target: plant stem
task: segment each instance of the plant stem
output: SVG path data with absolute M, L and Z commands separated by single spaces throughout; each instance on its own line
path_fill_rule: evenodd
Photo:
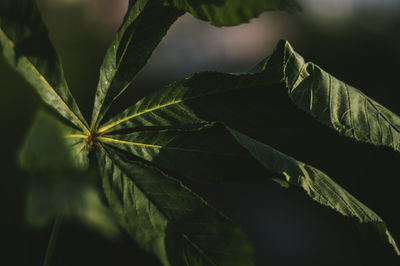
M 57 217 L 55 219 L 50 237 L 44 260 L 43 265 L 44 266 L 50 266 L 50 264 L 53 253 L 55 246 L 56 241 L 60 228 L 62 220 L 62 215 L 57 215 Z

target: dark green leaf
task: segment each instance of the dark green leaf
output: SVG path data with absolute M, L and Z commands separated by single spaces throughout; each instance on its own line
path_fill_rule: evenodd
M 102 174 L 104 191 L 111 207 L 119 217 L 120 224 L 143 248 L 157 257 L 163 265 L 254 265 L 252 248 L 243 232 L 228 219 L 223 216 L 178 181 L 154 168 L 129 158 L 110 147 L 104 146 L 103 150 L 97 153 Z
M 207 21 L 216 26 L 232 26 L 247 22 L 251 19 L 259 16 L 263 11 L 278 10 L 287 11 L 291 13 L 299 11 L 300 9 L 299 5 L 293 0 L 231 0 L 169 0 L 177 7 L 190 13 L 195 17 Z
M 40 110 L 37 114 L 27 135 L 23 145 L 19 153 L 19 158 L 20 166 L 25 170 L 36 175 L 49 175 L 61 172 L 69 171 L 72 169 L 86 169 L 88 166 L 87 150 L 82 149 L 86 140 L 82 138 L 70 139 L 69 136 L 73 136 L 80 131 L 75 130 L 70 127 L 65 125 L 49 114 L 44 111 Z
M 344 189 L 337 184 L 325 174 L 319 170 L 311 166 L 296 160 L 278 151 L 263 143 L 257 141 L 235 130 L 228 128 L 231 133 L 237 140 L 244 147 L 270 172 L 284 176 L 279 183 L 289 186 L 294 186 L 303 189 L 309 197 L 321 204 L 331 208 L 345 216 L 353 218 L 362 224 L 367 224 L 371 225 L 383 240 L 392 245 L 396 253 L 400 256 L 400 251 L 382 219 L 375 213 L 355 198 Z
M 99 129 L 100 134 L 106 134 L 116 130 L 127 130 L 140 131 L 144 129 L 155 130 L 159 127 L 170 127 L 178 129 L 187 126 L 218 121 L 225 123 L 230 127 L 263 142 L 267 142 L 269 131 L 279 130 L 284 132 L 285 124 L 300 126 L 298 121 L 294 121 L 284 110 L 277 112 L 276 106 L 270 105 L 278 91 L 284 94 L 286 99 L 290 99 L 299 107 L 315 117 L 321 122 L 350 137 L 378 145 L 385 145 L 397 148 L 399 136 L 397 129 L 400 124 L 397 116 L 360 92 L 327 74 L 312 63 L 307 63 L 296 53 L 286 41 L 281 41 L 271 56 L 261 62 L 250 71 L 246 73 L 233 74 L 214 72 L 197 73 L 186 79 L 176 82 L 153 94 L 144 98 L 121 114 L 112 119 Z M 381 218 L 359 202 L 320 171 L 274 151 L 270 147 L 260 143 L 257 151 L 264 152 L 254 156 L 263 164 L 276 162 L 280 158 L 275 170 L 269 165 L 266 170 L 279 174 L 288 175 L 288 181 L 281 180 L 281 184 L 286 186 L 291 184 L 299 186 L 306 190 L 310 196 L 322 204 L 327 205 L 345 215 L 353 217 L 363 223 L 372 224 L 398 252 L 395 244 Z M 129 151 L 138 156 L 167 168 L 167 163 L 160 159 L 165 150 L 159 149 L 160 153 L 155 155 L 157 149 L 130 147 Z M 141 135 L 146 132 L 137 132 L 124 137 L 116 137 L 128 141 L 152 145 L 159 145 L 158 141 L 163 142 L 165 132 L 154 132 L 152 137 L 146 138 Z M 170 156 L 170 170 L 178 169 L 182 171 L 182 167 L 177 167 Z M 189 147 L 195 142 L 179 140 L 175 146 L 185 143 Z M 200 135 L 199 139 L 206 140 L 212 145 L 216 145 L 210 136 L 202 139 Z M 265 149 L 275 156 L 265 158 Z M 245 147 L 253 154 L 254 148 Z M 270 124 L 278 125 L 271 129 Z M 128 150 L 127 146 L 119 146 Z M 187 134 L 185 138 L 191 139 Z M 105 137 L 114 138 L 110 135 Z
M 218 124 L 205 125 L 201 125 L 194 129 L 168 129 L 152 131 L 141 131 L 135 132 L 125 135 L 114 135 L 99 137 L 98 140 L 124 150 L 163 168 L 182 176 L 203 182 L 254 182 L 256 177 L 265 177 L 265 170 L 263 171 L 262 166 L 242 147 L 236 141 L 224 127 Z
M 5 57 L 11 66 L 18 72 L 34 87 L 45 103 L 55 109 L 65 118 L 88 135 L 87 125 L 69 90 L 65 80 L 61 64 L 49 39 L 46 27 L 43 23 L 34 0 L 2 0 L 0 3 L 0 46 Z
M 109 48 L 107 52 L 100 70 L 100 78 L 96 94 L 92 118 L 92 129 L 98 125 L 114 100 L 129 86 L 134 79 L 137 73 L 141 70 L 156 47 L 170 27 L 183 12 L 173 7 L 164 6 L 161 0 L 139 0 L 134 3 L 130 3 L 124 22 L 117 34 L 116 38 Z
M 114 221 L 113 213 L 102 203 L 101 198 L 98 192 L 91 183 L 87 179 L 89 174 L 81 174 L 77 173 L 65 175 L 60 174 L 60 176 L 47 176 L 49 177 L 40 176 L 32 177 L 29 181 L 27 189 L 26 208 L 26 216 L 28 224 L 35 227 L 43 227 L 49 224 L 57 215 L 61 215 L 65 218 L 71 218 L 76 219 L 85 225 L 95 228 L 101 232 L 104 236 L 112 238 L 118 234 L 118 229 Z
M 171 84 L 149 96 L 143 98 L 134 105 L 101 126 L 98 132 L 103 134 L 121 129 L 157 126 L 179 126 L 187 124 L 196 124 L 211 121 L 221 121 L 225 123 L 256 129 L 261 128 L 263 124 L 268 124 L 268 118 L 277 119 L 275 114 L 265 107 L 265 97 L 274 90 L 281 88 L 280 82 L 282 77 L 281 73 L 282 66 L 277 69 L 271 69 L 257 73 L 247 73 L 233 74 L 217 72 L 203 72 L 195 74 L 188 78 Z
M 234 74 L 215 72 L 203 72 L 195 74 L 188 78 L 171 84 L 153 94 L 142 99 L 134 105 L 104 124 L 98 131 L 102 134 L 116 130 L 146 126 L 176 126 L 207 122 L 220 121 L 261 141 L 266 141 L 271 122 L 276 125 L 273 130 L 282 131 L 288 123 L 292 126 L 301 127 L 298 121 L 292 120 L 287 110 L 279 109 L 279 102 L 274 105 L 272 99 L 284 90 L 295 105 L 324 124 L 349 137 L 376 145 L 387 146 L 400 152 L 400 117 L 387 109 L 358 90 L 333 77 L 312 63 L 306 63 L 303 58 L 294 51 L 288 42 L 282 40 L 277 46 L 273 54 L 247 73 Z
M 289 43 L 281 41 L 280 45 L 284 52 L 284 64 L 285 82 L 290 99 L 301 109 L 315 118 L 320 122 L 334 129 L 345 136 L 353 138 L 358 141 L 367 142 L 375 145 L 392 147 L 395 151 L 400 151 L 400 117 L 367 96 L 357 89 L 337 79 L 320 68 L 316 65 L 310 62 L 305 62 L 303 58 L 293 50 Z

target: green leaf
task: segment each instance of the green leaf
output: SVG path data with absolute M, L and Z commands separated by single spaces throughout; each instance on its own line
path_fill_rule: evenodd
M 209 21 L 212 25 L 219 26 L 232 26 L 247 22 L 251 19 L 257 17 L 265 11 L 276 10 L 282 10 L 291 13 L 300 11 L 300 6 L 293 0 L 231 0 L 170 0 L 173 5 L 192 14 L 193 16 L 202 20 Z
M 121 226 L 147 251 L 155 255 L 163 265 L 254 265 L 252 248 L 243 232 L 228 219 L 212 208 L 198 196 L 192 192 L 178 181 L 158 170 L 135 160 L 129 158 L 111 147 L 105 146 L 102 150 L 97 153 L 103 179 L 103 187 L 107 198 L 111 207 L 118 216 Z
M 400 252 L 396 243 L 387 229 L 383 220 L 375 213 L 355 198 L 331 179 L 324 173 L 313 167 L 297 160 L 282 153 L 263 143 L 257 141 L 233 129 L 227 128 L 241 145 L 247 149 L 268 171 L 284 177 L 279 183 L 285 186 L 293 186 L 303 189 L 309 197 L 321 204 L 329 207 L 345 216 L 352 218 L 362 224 L 367 224 L 374 228 L 382 240 L 390 244 L 399 256 Z
M 53 47 L 49 39 L 46 27 L 43 23 L 34 0 L 2 0 L 0 3 L 0 46 L 5 57 L 9 64 L 29 82 L 34 87 L 45 103 L 57 110 L 60 114 L 74 125 L 81 129 L 84 133 L 88 134 L 87 125 L 69 90 L 65 80 L 61 64 Z
M 334 129 L 345 136 L 376 145 L 390 147 L 400 152 L 400 117 L 367 96 L 357 89 L 348 85 L 325 72 L 313 63 L 306 63 L 302 57 L 296 53 L 287 41 L 280 41 L 273 54 L 262 61 L 250 71 L 241 73 L 201 72 L 171 84 L 149 96 L 145 97 L 123 112 L 101 126 L 98 132 L 103 134 L 122 129 L 130 129 L 155 126 L 179 126 L 183 125 L 217 121 L 222 122 L 260 141 L 267 141 L 271 123 L 275 125 L 274 130 L 283 132 L 289 121 L 292 127 L 302 128 L 300 122 L 292 119 L 290 112 L 279 107 L 279 99 L 275 104 L 269 99 L 273 99 L 286 91 L 288 97 L 296 106 L 312 116 L 322 123 Z M 279 109 L 279 116 L 275 113 Z
M 43 111 L 39 111 L 36 116 L 19 153 L 19 160 L 20 166 L 29 174 L 26 206 L 28 224 L 35 226 L 45 226 L 57 216 L 72 217 L 79 219 L 83 223 L 91 225 L 98 229 L 107 236 L 115 236 L 117 230 L 109 211 L 102 203 L 97 191 L 91 181 L 93 174 L 82 169 L 87 167 L 88 162 L 87 151 L 79 151 L 79 157 L 76 153 L 75 143 L 70 143 L 70 139 L 64 137 L 66 129 L 70 134 L 70 127 L 64 125 L 51 115 Z
M 188 178 L 203 182 L 249 182 L 257 180 L 256 177 L 260 178 L 264 177 L 265 173 L 262 166 L 242 147 L 236 141 L 225 128 L 225 127 L 219 124 L 205 124 L 192 129 L 178 129 L 174 128 L 152 131 L 139 131 L 124 135 L 114 135 L 98 137 L 99 141 L 116 147 L 179 175 Z M 253 173 L 249 176 L 249 172 Z
M 93 111 L 91 129 L 95 128 L 100 122 L 114 100 L 129 86 L 136 76 L 146 63 L 148 59 L 169 28 L 183 12 L 173 7 L 164 6 L 161 0 L 140 0 L 136 1 L 131 1 L 126 16 L 122 25 L 116 36 L 116 38 L 107 51 L 102 65 L 100 69 L 100 76 Z
M 288 42 L 283 41 L 278 45 L 283 52 L 285 84 L 288 90 L 288 94 L 290 98 L 299 108 L 315 118 L 320 122 L 332 128 L 341 134 L 359 141 L 381 146 L 387 146 L 392 148 L 397 151 L 400 151 L 400 117 L 364 94 L 359 90 L 339 80 L 326 72 L 311 62 L 305 62 L 303 58 L 295 52 Z
M 53 116 L 42 110 L 39 110 L 36 115 L 24 141 L 23 145 L 19 153 L 19 162 L 21 167 L 28 172 L 37 175 L 48 175 L 55 174 L 66 171 L 84 169 L 88 168 L 88 155 L 87 150 L 82 149 L 85 142 L 84 138 L 78 139 L 70 139 L 65 137 L 78 132 L 80 132 L 62 123 Z
M 69 218 L 76 219 L 83 224 L 96 229 L 105 236 L 109 238 L 115 238 L 119 232 L 112 213 L 102 202 L 99 194 L 93 185 L 88 180 L 88 174 L 83 174 L 75 173 L 73 174 L 54 176 L 38 176 L 30 178 L 27 188 L 26 205 L 26 218 L 29 225 L 35 227 L 43 227 L 49 225 L 56 216 L 61 215 L 65 218 Z
M 273 54 L 258 64 L 251 70 L 245 73 L 202 72 L 176 82 L 149 96 L 145 97 L 135 104 L 103 125 L 98 132 L 105 138 L 116 138 L 125 143 L 109 140 L 113 144 L 155 164 L 173 171 L 181 171 L 190 177 L 195 176 L 172 161 L 177 151 L 168 151 L 164 146 L 193 148 L 195 142 L 201 140 L 215 146 L 219 150 L 217 142 L 221 139 L 229 139 L 217 137 L 215 141 L 209 134 L 202 138 L 200 129 L 198 138 L 192 133 L 183 133 L 177 134 L 172 131 L 187 127 L 193 127 L 203 123 L 222 122 L 234 130 L 244 133 L 253 139 L 266 143 L 270 131 L 287 132 L 287 124 L 297 127 L 305 127 L 299 121 L 295 121 L 286 110 L 278 109 L 279 101 L 275 105 L 271 104 L 275 96 L 281 94 L 321 122 L 330 126 L 346 136 L 378 145 L 397 147 L 397 116 L 360 92 L 327 74 L 311 63 L 306 63 L 291 47 L 286 41 L 280 41 Z M 251 153 L 268 151 L 276 156 L 268 159 L 252 154 L 263 164 L 286 159 L 277 169 L 266 167 L 270 171 L 279 174 L 288 174 L 289 180 L 281 180 L 280 184 L 287 186 L 291 184 L 299 186 L 306 190 L 311 197 L 345 215 L 353 217 L 363 223 L 372 224 L 398 252 L 396 245 L 381 218 L 359 202 L 320 171 L 274 151 L 268 146 L 258 143 L 261 148 L 250 148 L 241 143 Z M 123 136 L 117 136 L 109 134 L 116 130 L 133 131 L 133 133 Z M 161 157 L 169 153 L 169 167 L 166 158 Z M 167 131 L 159 131 L 160 127 L 168 127 Z M 163 147 L 149 147 L 149 145 L 158 145 Z M 132 141 L 141 145 L 132 145 Z M 221 147 L 228 146 L 221 142 Z M 271 129 L 270 124 L 277 125 Z M 167 134 L 175 134 L 172 138 Z
M 269 119 L 277 120 L 276 116 L 269 108 L 265 108 L 265 98 L 274 90 L 281 88 L 282 73 L 282 65 L 278 65 L 278 69 L 272 69 L 275 65 L 259 73 L 239 73 L 203 72 L 194 74 L 188 78 L 175 82 L 160 90 L 144 98 L 107 122 L 99 128 L 98 133 L 103 134 L 109 133 L 115 130 L 157 126 L 179 126 L 189 124 L 195 124 L 207 122 L 219 121 L 244 128 L 254 129 L 255 134 Z

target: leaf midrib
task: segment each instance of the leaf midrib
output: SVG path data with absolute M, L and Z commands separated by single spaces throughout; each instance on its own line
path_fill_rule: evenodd
M 237 87 L 230 90 L 224 91 L 216 91 L 199 95 L 172 101 L 171 102 L 156 106 L 125 117 L 110 124 L 106 124 L 99 128 L 97 132 L 100 134 L 104 134 L 107 130 L 116 126 L 133 118 L 138 117 L 144 114 L 160 109 L 177 104 L 184 103 L 188 101 L 195 100 L 199 98 L 205 97 L 217 94 L 221 94 L 226 93 L 230 91 L 240 90 L 241 89 L 254 87 L 257 85 L 252 85 L 254 86 L 245 87 L 247 86 L 241 87 Z M 213 73 L 229 74 L 234 75 L 236 75 L 234 73 L 214 72 Z M 270 85 L 279 84 L 282 82 L 272 82 L 268 84 Z M 254 73 L 252 74 L 245 74 L 248 75 L 259 75 L 263 73 Z M 142 104 L 139 100 L 134 106 L 137 104 Z
M 137 24 L 135 28 L 136 29 L 133 29 L 125 46 L 120 58 L 117 66 L 114 70 L 111 78 L 108 82 L 108 85 L 105 91 L 104 97 L 103 98 L 98 108 L 98 110 L 92 122 L 91 129 L 93 130 L 96 126 L 97 120 L 100 114 L 109 90 L 114 79 L 121 65 L 126 53 L 129 46 L 132 40 L 133 36 L 136 31 Z M 138 20 L 138 24 L 139 24 L 142 17 L 139 13 L 137 18 Z M 121 92 L 125 90 L 129 85 L 126 85 Z M 124 31 L 124 34 L 129 27 L 129 26 L 127 26 Z M 122 38 L 124 36 L 121 36 L 121 40 Z M 113 46 L 116 44 L 112 44 Z M 114 97 L 118 97 L 118 94 L 117 96 Z
M 217 266 L 217 265 L 210 257 L 206 255 L 204 251 L 196 244 L 191 240 L 187 234 L 182 233 L 183 238 L 193 246 L 208 262 L 215 266 Z
M 146 197 L 157 209 L 169 223 L 170 219 L 166 218 L 169 217 L 156 205 L 152 199 L 152 197 L 149 197 L 148 193 L 143 190 L 140 185 L 136 184 L 134 181 L 118 163 L 118 162 L 113 159 L 112 156 L 110 156 L 108 151 L 104 148 L 102 144 L 98 145 L 101 151 L 103 151 L 106 156 L 116 165 L 117 165 L 121 172 L 123 172 L 125 176 L 129 177 L 129 178 L 134 184 Z M 192 241 L 188 235 L 179 231 L 176 231 L 200 253 L 205 259 L 211 263 L 216 266 L 217 264 L 213 262 L 211 258 L 209 258 L 203 250 L 197 245 Z M 156 170 L 160 171 L 159 169 Z M 147 167 L 149 166 L 144 166 Z
M 350 103 L 350 96 L 348 95 L 349 91 L 349 87 L 356 92 L 362 96 L 365 100 L 377 113 L 389 126 L 391 128 L 397 132 L 398 133 L 400 133 L 400 129 L 389 120 L 384 113 L 377 108 L 376 104 L 380 105 L 380 104 L 376 102 L 371 98 L 358 89 L 352 86 L 347 85 L 344 81 L 344 83 L 347 92 L 349 105 Z M 310 62 L 303 62 L 303 63 L 299 69 L 296 77 L 291 85 L 290 86 L 287 82 L 286 84 L 289 88 L 289 93 L 289 97 L 298 86 L 298 84 L 302 82 L 304 79 L 300 81 L 299 80 L 302 72 Z M 288 58 L 284 59 L 285 63 L 284 64 L 284 74 L 286 78 L 286 68 L 288 67 L 289 61 L 294 55 L 291 53 Z M 328 73 L 329 79 L 332 76 Z M 368 119 L 368 114 L 366 114 L 366 118 Z M 311 94 L 312 93 L 312 89 L 310 89 Z M 350 113 L 351 112 L 351 108 L 349 108 Z M 333 104 L 330 101 L 329 104 Z M 367 126 L 370 126 L 369 122 Z M 328 108 L 332 109 L 331 106 Z M 310 100 L 310 104 L 311 106 L 311 102 Z M 353 126 L 350 127 L 354 128 Z
M 110 142 L 120 144 L 124 144 L 134 146 L 144 147 L 148 148 L 159 149 L 172 150 L 184 152 L 188 152 L 201 153 L 214 155 L 227 156 L 246 158 L 245 156 L 239 156 L 238 154 L 224 153 L 218 153 L 210 151 L 201 150 L 195 149 L 189 149 L 176 147 L 172 147 L 159 145 L 142 143 L 128 141 L 111 138 L 105 137 L 99 137 L 97 138 L 99 141 L 106 142 Z
M 133 114 L 129 116 L 123 118 L 119 120 L 108 125 L 106 125 L 102 127 L 98 130 L 98 133 L 102 133 L 115 126 L 126 121 L 144 114 L 147 113 L 175 104 L 182 103 L 187 100 L 191 100 L 189 98 L 188 99 L 182 100 L 173 101 L 169 103 L 157 106 L 152 108 L 146 109 L 138 113 Z M 192 98 L 196 98 L 198 97 L 194 97 Z
M 26 56 L 21 56 L 21 57 L 27 64 L 38 76 L 43 82 L 44 84 L 52 93 L 74 119 L 80 126 L 83 131 L 84 132 L 89 135 L 90 133 L 86 126 L 83 123 L 77 116 L 68 106 L 63 100 L 49 83 L 46 79 L 34 65 Z M 2 35 L 4 39 L 8 42 L 9 46 L 14 49 L 15 48 L 15 44 L 14 43 L 0 27 L 0 36 Z

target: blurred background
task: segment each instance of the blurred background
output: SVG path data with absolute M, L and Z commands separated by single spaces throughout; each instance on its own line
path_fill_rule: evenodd
M 217 28 L 185 14 L 174 24 L 134 83 L 109 113 L 114 114 L 133 104 L 139 99 L 173 81 L 202 70 L 245 71 L 270 53 L 279 39 L 287 39 L 306 60 L 314 62 L 336 77 L 359 89 L 396 113 L 400 113 L 399 97 L 400 41 L 400 0 L 301 0 L 303 10 L 300 14 L 290 15 L 283 12 L 268 12 L 242 26 Z M 264 184 L 250 185 L 196 186 L 196 191 L 238 223 L 248 234 L 255 246 L 257 265 L 287 266 L 295 265 L 399 265 L 391 250 L 385 249 L 348 220 L 310 201 L 303 193 L 284 189 L 267 180 Z M 394 238 L 400 241 L 399 194 L 399 154 L 387 149 L 361 144 L 339 136 L 325 127 L 307 122 L 308 117 L 297 116 L 306 121 L 306 129 L 286 140 L 277 135 L 269 144 L 300 160 L 321 169 L 386 220 Z M 51 228 L 37 229 L 28 227 L 24 219 L 26 183 L 23 174 L 17 169 L 16 156 L 36 110 L 41 104 L 37 94 L 0 58 L 0 109 L 2 149 L 1 168 L 1 218 L 2 238 L 7 247 L 1 251 L 13 261 L 9 265 L 41 265 Z M 62 60 L 67 81 L 84 115 L 89 120 L 98 77 L 98 70 L 105 52 L 119 26 L 127 7 L 127 0 L 37 0 L 50 32 L 50 36 Z M 109 240 L 96 232 L 73 221 L 67 221 L 62 227 L 57 243 L 53 265 L 158 265 L 154 259 L 145 253 L 123 234 L 119 240 Z M 294 108 L 284 105 L 280 108 Z

